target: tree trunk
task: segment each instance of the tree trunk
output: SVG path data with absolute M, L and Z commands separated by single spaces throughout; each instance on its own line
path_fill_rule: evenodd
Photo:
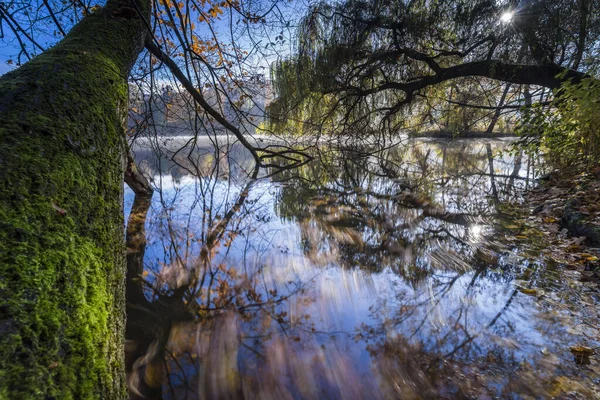
M 150 1 L 141 0 L 136 4 L 123 0 L 109 0 L 105 8 L 83 19 L 58 45 L 16 70 L 0 78 L 0 257 L 0 398 L 115 399 L 126 398 L 123 345 L 125 318 L 125 260 L 122 204 L 125 151 L 124 125 L 127 108 L 127 75 L 143 47 L 146 25 L 140 15 L 149 20 Z

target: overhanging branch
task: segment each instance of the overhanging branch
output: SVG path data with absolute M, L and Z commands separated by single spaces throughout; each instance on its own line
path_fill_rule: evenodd
M 264 160 L 269 158 L 278 157 L 291 162 L 296 166 L 304 164 L 308 160 L 312 158 L 304 152 L 295 150 L 291 148 L 286 147 L 282 150 L 275 151 L 268 148 L 262 148 L 253 146 L 246 138 L 240 130 L 232 124 L 221 114 L 210 105 L 199 90 L 195 88 L 191 81 L 185 75 L 173 60 L 154 43 L 150 37 L 146 39 L 145 46 L 148 51 L 167 66 L 171 72 L 193 98 L 195 102 L 220 124 L 237 138 L 243 146 L 249 150 L 258 165 L 265 167 L 275 165 L 271 164 L 265 164 Z M 291 154 L 304 156 L 304 160 L 290 156 Z M 266 154 L 261 156 L 257 152 L 262 152 Z M 279 148 L 284 146 L 275 146 Z
M 399 90 L 409 94 L 430 86 L 458 78 L 476 76 L 517 84 L 537 85 L 553 89 L 560 87 L 562 83 L 569 81 L 578 82 L 586 76 L 582 73 L 553 64 L 537 65 L 525 65 L 511 64 L 496 60 L 486 60 L 466 63 L 446 68 L 441 68 L 436 74 L 423 77 L 417 80 L 409 82 L 387 82 L 370 89 L 362 89 L 355 87 L 342 87 L 335 92 L 346 92 L 353 95 L 362 96 L 373 94 L 387 90 Z

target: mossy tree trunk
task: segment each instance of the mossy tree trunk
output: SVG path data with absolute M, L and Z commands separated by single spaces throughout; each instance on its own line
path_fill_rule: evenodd
M 146 29 L 143 19 L 149 19 L 150 1 L 109 0 L 105 8 L 83 19 L 58 45 L 16 70 L 0 78 L 0 398 L 21 399 L 54 398 L 59 399 L 126 398 L 123 345 L 125 318 L 125 257 L 122 203 L 125 156 L 124 124 L 127 107 L 127 75 L 143 47 Z

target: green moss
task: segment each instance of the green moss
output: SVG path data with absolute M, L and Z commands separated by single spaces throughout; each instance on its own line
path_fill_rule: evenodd
M 0 233 L 0 398 L 21 399 L 48 398 L 64 399 L 125 398 L 123 355 L 124 319 L 124 279 L 125 273 L 122 202 L 124 147 L 123 122 L 127 99 L 126 75 L 142 47 L 143 24 L 139 20 L 111 19 L 109 10 L 85 19 L 64 42 L 19 69 L 0 78 Z

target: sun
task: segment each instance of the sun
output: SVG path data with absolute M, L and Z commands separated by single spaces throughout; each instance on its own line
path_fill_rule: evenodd
M 512 11 L 505 11 L 500 17 L 500 21 L 503 23 L 510 23 L 512 20 L 514 16 L 514 12 Z

